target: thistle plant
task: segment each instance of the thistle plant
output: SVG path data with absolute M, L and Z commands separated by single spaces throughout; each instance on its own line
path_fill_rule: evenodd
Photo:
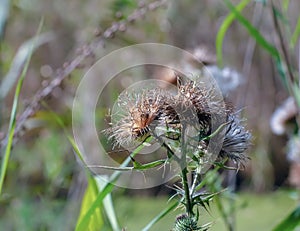
M 174 231 L 187 230 L 208 230 L 209 224 L 198 226 L 199 215 L 198 206 L 206 207 L 215 194 L 201 192 L 201 177 L 208 169 L 214 166 L 220 166 L 225 167 L 225 162 L 230 159 L 236 163 L 238 168 L 248 159 L 244 153 L 249 146 L 251 135 L 243 126 L 232 106 L 216 95 L 214 86 L 208 87 L 197 78 L 193 80 L 183 76 L 178 76 L 176 91 L 167 91 L 158 87 L 139 91 L 138 93 L 126 92 L 118 102 L 118 107 L 122 110 L 113 121 L 112 126 L 106 131 L 115 146 L 129 147 L 148 142 L 149 138 L 160 143 L 167 153 L 163 160 L 158 162 L 146 163 L 149 168 L 174 161 L 180 168 L 180 184 L 174 186 L 175 194 L 186 211 L 177 217 L 174 227 Z M 134 169 L 141 170 L 146 169 L 132 157 Z

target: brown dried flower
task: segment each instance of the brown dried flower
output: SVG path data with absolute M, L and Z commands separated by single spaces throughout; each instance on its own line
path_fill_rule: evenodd
M 156 126 L 160 124 L 166 125 L 174 123 L 176 115 L 168 103 L 169 99 L 163 92 L 158 89 L 151 90 L 147 90 L 140 94 L 128 95 L 130 94 L 123 95 L 120 101 L 118 106 L 122 109 L 123 112 L 121 118 L 113 125 L 111 129 L 108 130 L 110 134 L 110 139 L 113 138 L 118 145 L 128 145 L 135 141 L 142 141 L 150 135 L 150 130 Z
M 144 92 L 131 94 L 122 95 L 122 99 L 119 99 L 119 107 L 123 112 L 116 122 L 112 127 L 108 130 L 110 134 L 109 138 L 114 140 L 116 145 L 129 145 L 138 142 L 142 142 L 149 136 L 153 135 L 157 137 L 162 135 L 165 137 L 180 140 L 180 136 L 174 136 L 167 134 L 157 133 L 158 128 L 166 128 L 164 132 L 171 128 L 180 134 L 185 123 L 198 125 L 198 144 L 200 149 L 206 149 L 210 141 L 209 136 L 214 132 L 212 124 L 214 120 L 219 120 L 224 122 L 225 126 L 223 130 L 224 134 L 224 141 L 221 150 L 217 155 L 221 158 L 227 157 L 237 162 L 245 160 L 244 152 L 249 146 L 251 135 L 241 124 L 240 120 L 232 111 L 232 107 L 225 103 L 213 94 L 213 89 L 207 89 L 201 83 L 180 77 L 178 81 L 177 93 L 168 93 L 160 89 L 145 90 Z

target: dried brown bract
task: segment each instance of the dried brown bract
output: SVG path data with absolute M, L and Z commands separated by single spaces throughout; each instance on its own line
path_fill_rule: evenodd
M 251 135 L 243 126 L 239 118 L 232 112 L 233 110 L 230 104 L 224 102 L 221 98 L 214 94 L 214 89 L 205 87 L 203 83 L 191 80 L 187 78 L 178 77 L 177 93 L 170 92 L 160 89 L 145 90 L 139 93 L 131 94 L 127 93 L 119 98 L 118 108 L 122 111 L 113 126 L 108 130 L 110 134 L 109 138 L 114 140 L 114 145 L 129 145 L 136 142 L 143 142 L 148 136 L 161 137 L 171 139 L 177 139 L 179 143 L 181 135 L 184 126 L 189 125 L 197 129 L 198 149 L 205 150 L 208 146 L 212 135 L 219 127 L 213 127 L 213 123 L 217 121 L 223 128 L 221 129 L 224 140 L 220 152 L 216 155 L 220 158 L 228 158 L 238 162 L 243 162 L 246 158 L 244 154 L 250 143 Z M 167 132 L 171 130 L 180 134 L 175 136 Z M 196 137 L 190 137 L 192 140 Z
M 123 95 L 121 100 L 119 100 L 118 106 L 122 112 L 120 114 L 120 119 L 108 130 L 110 134 L 110 138 L 114 138 L 115 144 L 121 145 L 129 145 L 135 141 L 141 142 L 150 135 L 150 131 L 155 129 L 156 126 L 161 125 L 166 126 L 170 125 L 176 121 L 176 115 L 172 109 L 169 105 L 170 98 L 165 95 L 160 89 L 154 89 L 152 90 L 147 90 L 139 94 L 135 93 L 131 95 L 127 93 Z

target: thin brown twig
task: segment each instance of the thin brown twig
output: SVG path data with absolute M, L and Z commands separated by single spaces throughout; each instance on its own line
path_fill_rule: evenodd
M 56 87 L 60 86 L 63 80 L 72 73 L 75 69 L 79 67 L 82 62 L 87 58 L 94 55 L 94 50 L 98 49 L 99 47 L 103 47 L 104 41 L 113 38 L 116 32 L 120 31 L 121 32 L 125 31 L 127 26 L 131 23 L 134 23 L 136 20 L 143 19 L 146 13 L 150 11 L 153 11 L 166 4 L 168 0 L 157 0 L 136 9 L 125 19 L 118 22 L 114 22 L 100 35 L 87 45 L 83 46 L 79 53 L 72 61 L 60 68 L 56 70 L 56 73 L 52 81 L 46 86 L 37 91 L 32 100 L 30 104 L 29 104 L 18 118 L 14 134 L 14 145 L 18 138 L 23 134 L 26 129 L 24 126 L 27 119 L 34 115 L 39 109 L 43 100 L 50 96 L 53 91 Z M 6 146 L 7 141 L 7 137 L 6 137 L 0 141 L 0 150 Z
M 272 17 L 274 22 L 274 26 L 276 31 L 279 38 L 280 47 L 282 51 L 284 60 L 286 64 L 288 73 L 287 74 L 289 79 L 289 83 L 294 83 L 295 79 L 291 68 L 292 68 L 287 50 L 280 27 L 276 14 L 275 9 L 275 5 L 274 7 L 273 1 L 271 1 L 272 13 Z

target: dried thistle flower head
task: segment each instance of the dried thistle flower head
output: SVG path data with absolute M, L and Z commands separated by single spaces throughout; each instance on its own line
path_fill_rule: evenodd
M 197 115 L 199 124 L 207 127 L 208 128 L 203 130 L 210 130 L 210 126 L 212 117 L 216 115 L 226 116 L 228 112 L 224 103 L 223 98 L 220 99 L 215 93 L 215 89 L 211 86 L 210 87 L 206 86 L 206 83 L 197 81 L 198 82 L 182 77 L 178 77 L 178 93 L 175 98 L 175 104 L 179 105 L 190 107 L 192 106 L 195 110 Z
M 219 153 L 214 153 L 220 158 L 228 158 L 238 162 L 246 160 L 244 153 L 249 145 L 251 137 L 250 133 L 242 126 L 240 121 L 236 115 L 232 112 L 232 108 L 222 100 L 214 94 L 214 89 L 206 87 L 202 83 L 178 76 L 177 93 L 164 91 L 158 88 L 136 92 L 132 94 L 128 92 L 120 96 L 118 102 L 118 106 L 122 113 L 118 112 L 115 116 L 116 118 L 112 127 L 108 130 L 110 134 L 109 138 L 114 140 L 114 145 L 127 146 L 131 145 L 136 146 L 150 136 L 156 135 L 157 137 L 162 135 L 167 138 L 171 137 L 170 135 L 157 133 L 157 128 L 167 128 L 166 131 L 170 128 L 175 129 L 179 134 L 182 133 L 182 128 L 184 124 L 190 124 L 195 127 L 198 134 L 198 148 L 202 150 L 207 150 L 209 143 L 212 139 L 206 139 L 218 128 L 211 126 L 216 119 L 220 126 L 226 124 L 223 130 L 224 136 L 224 141 Z M 176 139 L 180 141 L 180 136 Z
M 212 126 L 213 120 L 218 123 L 220 120 L 219 127 L 226 123 L 224 134 L 224 139 L 219 155 L 218 153 L 219 158 L 228 158 L 238 163 L 242 162 L 246 160 L 245 152 L 250 145 L 251 135 L 244 127 L 241 123 L 241 121 L 233 111 L 233 108 L 231 104 L 222 100 L 214 93 L 215 91 L 212 87 L 208 87 L 203 83 L 179 77 L 178 94 L 175 98 L 177 104 L 187 105 L 191 105 L 195 108 L 200 126 L 199 133 L 199 144 L 198 148 L 206 151 L 210 140 L 203 140 L 200 138 L 208 137 L 214 132 Z
M 118 103 L 118 107 L 120 108 L 123 113 L 117 115 L 117 120 L 115 124 L 113 124 L 112 128 L 108 130 L 110 134 L 110 139 L 114 139 L 116 145 L 127 146 L 136 141 L 141 142 L 150 135 L 150 131 L 155 129 L 159 125 L 163 124 L 164 126 L 177 120 L 171 118 L 177 116 L 167 102 L 171 99 L 165 95 L 160 89 L 152 89 L 150 90 L 146 90 L 139 93 L 130 94 L 126 94 L 122 95 Z M 116 112 L 120 113 L 120 111 Z
M 251 136 L 250 132 L 245 129 L 241 124 L 240 120 L 237 116 L 233 114 L 229 114 L 227 119 L 228 123 L 225 129 L 225 135 L 223 144 L 219 156 L 222 158 L 227 157 L 238 163 L 245 161 L 247 157 L 246 157 L 244 153 L 248 148 L 250 146 Z

